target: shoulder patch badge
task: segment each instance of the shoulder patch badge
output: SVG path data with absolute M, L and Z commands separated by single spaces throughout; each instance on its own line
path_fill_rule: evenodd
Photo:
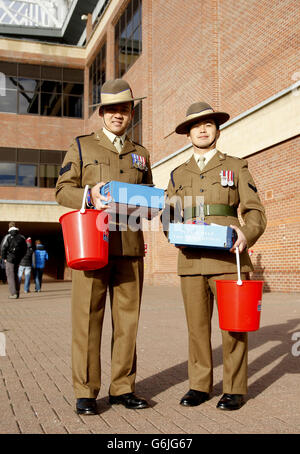
M 71 167 L 72 163 L 70 162 L 68 162 L 65 166 L 60 169 L 59 175 L 63 175 L 63 174 L 71 169 Z
M 248 183 L 249 188 L 250 188 L 256 193 L 257 192 L 257 188 L 253 185 L 250 183 Z

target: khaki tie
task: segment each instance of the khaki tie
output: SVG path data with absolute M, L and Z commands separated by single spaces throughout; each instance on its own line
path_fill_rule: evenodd
M 123 147 L 122 146 L 122 141 L 120 137 L 118 136 L 116 136 L 115 140 L 114 138 L 114 143 L 113 143 L 116 148 L 119 154 L 120 153 L 121 153 Z
M 198 161 L 197 159 L 197 163 L 201 171 L 202 171 L 205 166 L 205 157 L 203 156 L 199 156 Z

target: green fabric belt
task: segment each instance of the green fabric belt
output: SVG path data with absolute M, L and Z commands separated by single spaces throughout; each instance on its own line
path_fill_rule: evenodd
M 204 216 L 228 216 L 237 217 L 237 209 L 236 207 L 220 204 L 214 204 L 206 205 L 206 204 L 203 206 Z M 201 216 L 201 209 L 200 205 L 195 207 L 188 207 L 184 209 L 184 216 L 185 220 L 188 219 L 197 217 Z

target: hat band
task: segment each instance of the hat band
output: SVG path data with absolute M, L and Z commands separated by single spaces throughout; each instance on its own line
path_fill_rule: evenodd
M 101 96 L 101 103 L 104 104 L 115 103 L 119 101 L 120 102 L 129 102 L 133 101 L 132 94 L 130 89 L 128 89 L 121 92 L 114 94 L 110 94 L 102 93 Z
M 194 118 L 199 118 L 197 117 L 202 116 L 206 115 L 205 116 L 210 113 L 215 113 L 213 109 L 204 109 L 206 110 L 197 113 L 191 114 L 187 116 L 185 121 L 186 121 L 190 120 Z

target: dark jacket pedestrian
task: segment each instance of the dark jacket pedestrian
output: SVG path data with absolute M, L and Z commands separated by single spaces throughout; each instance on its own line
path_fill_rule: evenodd
M 25 237 L 19 233 L 19 229 L 16 227 L 14 222 L 10 222 L 9 225 L 8 234 L 4 238 L 1 244 L 1 254 L 2 258 L 5 262 L 6 266 L 6 272 L 9 289 L 11 294 L 9 298 L 19 298 L 19 285 L 18 270 L 19 264 L 26 252 L 27 248 Z

